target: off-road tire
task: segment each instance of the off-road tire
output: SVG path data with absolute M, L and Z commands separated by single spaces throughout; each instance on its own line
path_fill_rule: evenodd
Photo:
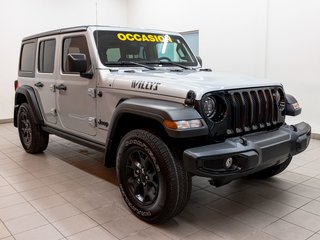
M 276 175 L 280 173 L 286 169 L 290 163 L 292 158 L 293 157 L 289 157 L 287 160 L 282 163 L 278 165 L 272 166 L 256 173 L 252 174 L 253 177 L 260 179 L 266 179 Z
M 162 223 L 167 221 L 179 213 L 185 206 L 190 195 L 191 185 L 187 175 L 183 167 L 181 160 L 176 159 L 166 144 L 156 135 L 146 130 L 139 129 L 131 131 L 124 136 L 119 145 L 116 163 L 117 175 L 120 191 L 126 203 L 132 212 L 139 218 L 144 221 L 151 223 Z
M 17 120 L 20 140 L 25 151 L 33 154 L 42 152 L 47 148 L 49 139 L 49 134 L 41 129 L 41 126 L 36 124 L 34 119 L 31 113 L 30 106 L 29 104 L 25 103 L 24 103 L 19 107 L 18 114 L 18 122 Z

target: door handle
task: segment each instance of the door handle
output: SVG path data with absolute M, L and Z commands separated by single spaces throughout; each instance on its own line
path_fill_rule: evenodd
M 67 87 L 65 85 L 61 84 L 57 86 L 55 86 L 55 89 L 66 91 L 67 89 Z
M 38 82 L 33 85 L 39 88 L 41 88 L 45 85 L 41 82 Z

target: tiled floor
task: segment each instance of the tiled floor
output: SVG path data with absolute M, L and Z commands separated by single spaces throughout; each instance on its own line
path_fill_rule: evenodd
M 29 239 L 33 240 L 78 239 L 124 239 L 128 240 L 143 239 L 161 240 L 178 239 L 195 239 L 273 240 L 298 240 L 303 239 L 320 240 L 320 141 L 312 140 L 308 150 L 295 158 L 286 171 L 280 175 L 263 182 L 251 179 L 242 179 L 220 188 L 211 187 L 205 178 L 193 177 L 193 190 L 190 202 L 182 213 L 165 225 L 153 226 L 140 221 L 131 214 L 123 201 L 115 182 L 115 170 L 105 168 L 102 164 L 103 154 L 54 136 L 50 137 L 49 147 L 43 154 L 35 155 L 26 154 L 21 147 L 16 129 L 10 124 L 0 124 L 0 239 Z

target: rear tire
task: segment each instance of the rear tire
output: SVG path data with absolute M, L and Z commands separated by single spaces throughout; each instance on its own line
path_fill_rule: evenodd
M 158 137 L 149 131 L 138 129 L 130 132 L 125 135 L 121 141 L 118 149 L 117 158 L 117 176 L 121 193 L 126 203 L 132 212 L 139 218 L 144 221 L 151 223 L 162 223 L 167 221 L 182 211 L 188 200 L 191 190 L 191 180 L 188 180 L 187 175 L 180 160 L 173 157 L 174 156 L 166 144 Z
M 268 168 L 253 174 L 251 175 L 254 177 L 260 179 L 266 179 L 278 174 L 285 170 L 287 168 L 291 161 L 292 157 L 290 156 L 286 161 L 278 165 L 272 166 Z
M 17 120 L 20 140 L 25 151 L 33 154 L 42 152 L 47 148 L 49 139 L 49 134 L 41 129 L 41 126 L 36 124 L 31 113 L 30 106 L 29 104 L 25 103 L 24 103 L 19 107 L 18 116 L 18 122 Z

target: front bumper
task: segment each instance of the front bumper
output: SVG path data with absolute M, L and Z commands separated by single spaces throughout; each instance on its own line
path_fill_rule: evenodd
M 309 144 L 311 135 L 311 127 L 306 123 L 302 122 L 295 125 L 282 125 L 278 130 L 260 132 L 239 137 L 227 139 L 225 142 L 198 147 L 185 150 L 183 154 L 184 165 L 187 171 L 195 175 L 213 178 L 214 185 L 223 185 L 233 180 L 281 163 L 285 161 L 290 157 L 299 153 L 305 150 Z M 227 167 L 226 164 L 227 159 L 232 159 L 232 165 Z

